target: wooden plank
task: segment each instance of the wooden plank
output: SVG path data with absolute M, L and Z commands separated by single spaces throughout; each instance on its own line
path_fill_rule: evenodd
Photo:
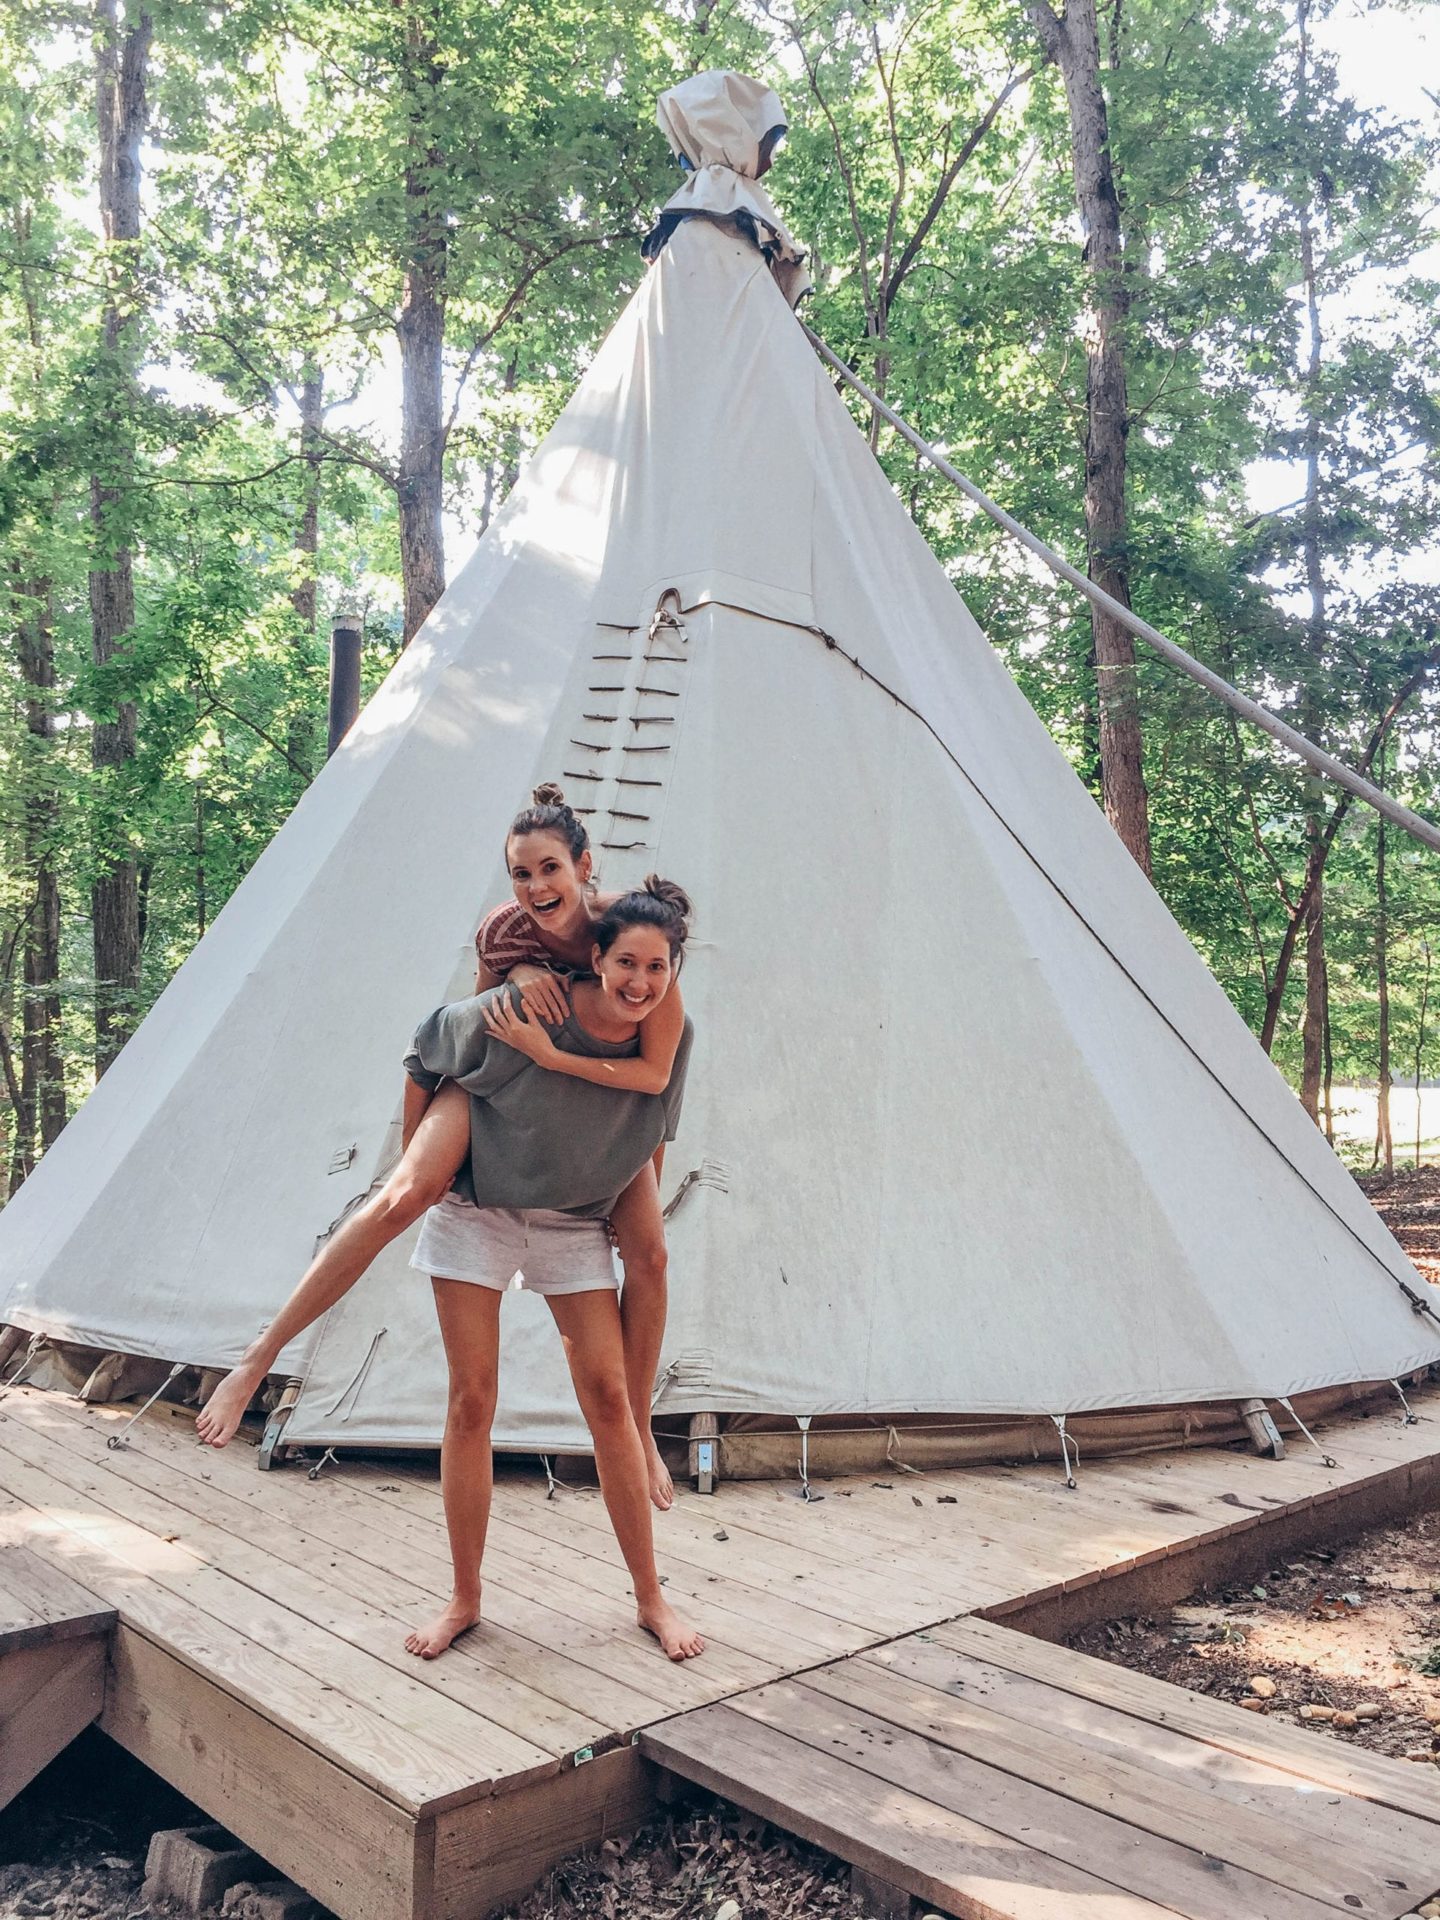
M 890 1628 L 857 1625 L 847 1617 L 851 1610 L 819 1590 L 753 1563 L 741 1534 L 722 1574 L 711 1557 L 702 1564 L 687 1555 L 670 1551 L 668 1514 L 656 1520 L 657 1561 L 673 1594 L 686 1594 L 708 1610 L 714 1603 L 721 1613 L 720 1634 L 739 1647 L 752 1640 L 747 1621 L 751 1616 L 785 1633 L 793 1628 L 806 1663 L 812 1646 L 823 1652 L 847 1651 L 886 1635 Z M 490 1534 L 501 1551 L 589 1592 L 617 1574 L 629 1586 L 599 1496 L 588 1490 L 567 1490 L 551 1503 L 536 1489 L 497 1484 Z M 391 1476 L 363 1463 L 345 1463 L 343 1483 L 393 1503 L 416 1525 L 434 1529 L 441 1517 L 438 1489 L 430 1478 Z M 725 1528 L 718 1514 L 709 1519 L 708 1541 Z
M 473 1768 L 461 1774 L 437 1760 L 427 1747 L 285 1658 L 204 1613 L 153 1576 L 149 1556 L 161 1544 L 138 1530 L 92 1525 L 87 1516 L 71 1514 L 64 1521 L 0 1491 L 0 1538 L 20 1537 L 41 1557 L 74 1573 L 116 1604 L 120 1626 L 130 1625 L 150 1633 L 198 1673 L 209 1676 L 262 1716 L 278 1717 L 296 1735 L 414 1816 L 460 1791 L 468 1798 Z M 7 1480 L 20 1470 L 4 1462 Z
M 837 1486 L 824 1498 L 806 1503 L 794 1489 L 726 1482 L 718 1495 L 703 1496 L 679 1490 L 674 1508 L 713 1528 L 717 1511 L 726 1527 L 737 1520 L 748 1530 L 808 1550 L 839 1566 L 852 1566 L 869 1542 L 885 1545 L 885 1566 L 902 1579 L 908 1591 L 945 1611 L 960 1611 L 983 1583 L 975 1578 L 976 1553 L 988 1550 L 983 1570 L 987 1580 L 995 1577 L 997 1561 L 1019 1568 L 1012 1543 L 979 1538 L 958 1507 L 940 1507 L 930 1498 L 917 1510 L 910 1500 L 923 1498 L 923 1481 L 904 1493 L 904 1512 L 898 1525 L 878 1526 L 879 1512 Z
M 102 1711 L 105 1693 L 106 1651 L 104 1638 L 92 1635 L 88 1640 L 73 1639 L 28 1645 L 0 1654 L 0 1810 L 4 1807 Z
M 399 1511 L 392 1520 L 386 1509 L 354 1490 L 340 1471 L 315 1482 L 282 1472 L 258 1477 L 251 1449 L 233 1446 L 215 1454 L 171 1433 L 150 1434 L 148 1415 L 144 1430 L 169 1464 L 224 1490 L 226 1497 L 256 1511 L 261 1527 L 276 1513 L 295 1522 L 293 1541 L 313 1541 L 311 1558 L 352 1570 L 362 1592 L 376 1591 L 387 1581 L 405 1595 L 404 1606 L 431 1612 L 449 1590 L 449 1561 L 442 1530 Z M 502 1580 L 491 1580 L 486 1591 L 486 1622 L 480 1634 L 467 1636 L 455 1645 L 456 1657 L 532 1685 L 590 1718 L 595 1727 L 627 1730 L 676 1710 L 677 1701 L 665 1697 L 670 1665 L 656 1658 L 648 1642 L 625 1647 L 621 1664 L 610 1658 L 608 1650 L 567 1649 L 563 1622 L 548 1608 L 538 1610 L 507 1593 Z M 625 1676 L 640 1671 L 643 1686 L 617 1676 L 617 1663 Z M 407 1568 L 404 1582 L 389 1571 L 398 1563 Z
M 1039 1730 L 973 1698 L 969 1687 L 960 1697 L 866 1656 L 805 1675 L 805 1685 L 837 1703 L 1038 1786 L 1059 1797 L 1103 1813 L 1120 1812 L 1127 1826 L 1190 1848 L 1345 1912 L 1384 1913 L 1400 1897 L 1385 1880 L 1393 1865 L 1378 1843 L 1365 1849 L 1287 1825 L 1284 1807 L 1257 1806 L 1232 1798 L 1227 1801 L 1135 1749 L 1115 1751 L 1075 1739 L 1058 1710 L 1049 1727 Z M 1440 1881 L 1440 1848 L 1431 1847 L 1427 1861 L 1412 1844 L 1408 1899 L 1393 1907 L 1397 1915 L 1428 1895 L 1433 1877 Z M 1402 1862 L 1395 1861 L 1392 1876 L 1403 1876 Z M 1297 1783 L 1292 1782 L 1287 1798 L 1295 1799 Z
M 740 1566 L 747 1584 L 801 1598 L 818 1611 L 852 1622 L 880 1635 L 909 1631 L 928 1616 L 925 1607 L 908 1603 L 882 1575 L 855 1566 L 842 1572 L 818 1556 L 740 1527 L 729 1529 L 718 1509 L 700 1521 L 674 1507 L 657 1526 L 657 1557 L 666 1572 L 677 1562 L 706 1574 L 728 1579 Z M 583 1526 L 609 1535 L 609 1522 L 598 1497 L 564 1497 L 552 1503 L 502 1480 L 496 1485 L 494 1511 L 497 1518 L 522 1524 L 537 1505 L 545 1507 L 545 1528 Z M 381 1469 L 349 1465 L 346 1472 L 384 1479 Z M 713 1535 L 722 1528 L 731 1533 L 731 1542 L 717 1544 Z M 439 1501 L 438 1489 L 424 1488 L 421 1495 Z
M 425 1920 L 467 1920 L 524 1896 L 553 1865 L 581 1849 L 630 1832 L 658 1812 L 656 1772 L 629 1744 L 546 1782 L 440 1814 L 435 1821 L 432 1906 L 425 1910 Z
M 930 1629 L 937 1642 L 1131 1715 L 1173 1729 L 1219 1749 L 1278 1768 L 1328 1790 L 1358 1796 L 1423 1820 L 1440 1822 L 1440 1787 L 1425 1770 L 1218 1702 L 1174 1685 L 981 1620 L 969 1618 Z
M 189 1543 L 203 1545 L 209 1563 L 255 1586 L 297 1613 L 367 1651 L 558 1758 L 622 1729 L 578 1712 L 495 1667 L 484 1669 L 473 1659 L 420 1662 L 403 1650 L 404 1632 L 438 1607 L 441 1594 L 405 1582 L 383 1566 L 360 1563 L 302 1532 L 276 1511 L 276 1486 L 266 1483 L 268 1512 L 246 1504 L 207 1479 L 184 1475 L 171 1455 L 156 1460 L 149 1446 L 105 1455 L 112 1472 L 163 1497 L 176 1514 L 176 1525 Z M 59 1444 L 96 1437 L 58 1420 L 42 1428 Z M 531 1665 L 542 1667 L 539 1648 Z
M 116 1633 L 102 1730 L 187 1796 L 343 1920 L 422 1920 L 417 1897 L 417 1853 L 430 1830 L 277 1724 L 124 1623 Z
M 1314 1791 L 1311 1783 L 1259 1759 L 1227 1752 L 1152 1720 L 1136 1716 L 951 1649 L 926 1634 L 891 1643 L 848 1665 L 859 1670 L 876 1667 L 992 1710 L 1041 1734 L 1142 1764 L 1204 1796 L 1228 1802 L 1320 1846 L 1342 1848 L 1363 1874 L 1376 1865 L 1407 1875 L 1411 1891 L 1440 1885 L 1440 1837 L 1431 1824 L 1346 1794 Z M 1218 1823 L 1227 1817 L 1221 1805 L 1213 1813 Z
M 1264 1920 L 1335 1920 L 1331 1906 L 1215 1857 L 1204 1848 L 1139 1830 L 1128 1819 L 1129 1809 L 1117 1804 L 1116 1813 L 1102 1811 L 849 1705 L 839 1703 L 800 1681 L 774 1682 L 731 1703 L 732 1710 L 781 1731 L 805 1745 L 843 1759 L 881 1781 L 955 1812 L 968 1812 L 996 1830 L 1056 1857 L 1075 1861 L 1098 1878 L 1186 1915 L 1188 1920 L 1234 1920 L 1237 1914 L 1264 1916 Z
M 434 1786 L 421 1805 L 489 1789 L 494 1780 L 554 1771 L 555 1757 L 435 1693 L 411 1674 L 391 1669 L 380 1659 L 317 1627 L 258 1589 L 210 1564 L 210 1553 L 222 1551 L 223 1534 L 165 1502 L 122 1479 L 110 1464 L 81 1460 L 0 1413 L 0 1445 L 6 1454 L 6 1477 L 16 1494 L 65 1517 L 66 1524 L 104 1543 L 120 1556 L 138 1554 L 150 1578 L 204 1613 L 292 1663 L 385 1724 L 394 1754 L 432 1776 Z M 284 1716 L 284 1696 L 273 1701 L 273 1711 Z M 77 1494 L 90 1510 L 76 1516 Z
M 942 1805 L 891 1782 L 884 1785 L 837 1753 L 816 1750 L 735 1711 L 733 1705 L 719 1705 L 680 1717 L 641 1734 L 641 1751 L 679 1774 L 965 1920 L 1080 1920 L 1155 1920 L 1178 1911 L 1167 1903 L 1143 1898 L 1098 1879 L 1062 1856 L 1040 1850 L 1028 1838 L 980 1824 L 981 1800 L 968 1813 Z
M 16 1543 L 0 1549 L 0 1656 L 20 1647 L 73 1638 L 84 1638 L 108 1632 L 115 1622 L 115 1610 Z

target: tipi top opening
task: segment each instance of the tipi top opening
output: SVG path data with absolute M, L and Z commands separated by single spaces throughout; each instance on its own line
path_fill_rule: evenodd
M 812 284 L 803 267 L 805 255 L 759 182 L 787 125 L 784 110 L 774 90 L 751 78 L 729 70 L 710 70 L 688 78 L 659 97 L 656 120 L 686 174 L 685 182 L 665 205 L 643 247 L 646 259 L 655 260 L 681 220 L 699 216 L 734 225 L 764 253 L 777 284 L 792 308 Z

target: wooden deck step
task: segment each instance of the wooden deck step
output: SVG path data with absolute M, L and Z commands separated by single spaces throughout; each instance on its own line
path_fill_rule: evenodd
M 1133 1686 L 1134 1675 L 989 1624 L 969 1622 L 910 1636 L 673 1719 L 642 1734 L 642 1752 L 662 1766 L 758 1813 L 961 1920 L 1101 1920 L 1176 1914 L 1190 1920 L 1333 1920 L 1339 1913 L 1400 1920 L 1440 1888 L 1440 1794 L 1409 1779 L 1414 1769 L 1356 1754 L 1319 1735 L 1269 1728 L 1248 1713 L 1214 1702 L 1176 1717 L 1177 1689 Z
M 0 1809 L 5 1805 L 103 1711 L 107 1646 L 116 1612 L 23 1547 L 0 1546 Z

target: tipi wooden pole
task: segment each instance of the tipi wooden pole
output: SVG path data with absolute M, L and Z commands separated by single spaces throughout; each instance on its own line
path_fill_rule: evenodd
M 1082 574 L 978 488 L 914 430 L 867 385 L 803 322 L 802 329 L 823 359 L 918 452 L 998 524 L 1044 561 L 1048 567 L 1171 663 L 1300 758 L 1307 765 L 1361 799 L 1399 827 L 1434 850 L 1440 851 L 1440 827 L 1398 802 L 1232 686 Z

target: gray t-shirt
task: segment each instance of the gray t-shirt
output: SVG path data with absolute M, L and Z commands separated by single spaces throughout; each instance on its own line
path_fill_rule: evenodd
M 455 1181 L 455 1191 L 480 1206 L 555 1210 L 583 1217 L 606 1217 L 628 1184 L 663 1142 L 675 1138 L 694 1030 L 687 1015 L 668 1086 L 660 1096 L 609 1088 L 542 1067 L 487 1032 L 481 1010 L 499 994 L 516 990 L 505 985 L 439 1009 L 420 1025 L 404 1065 L 411 1079 L 433 1091 L 444 1078 L 454 1080 L 471 1095 L 471 1160 Z M 590 1033 L 575 1016 L 572 1012 L 560 1025 L 545 1023 L 558 1049 L 600 1058 L 633 1058 L 641 1052 L 638 1035 L 627 1043 L 607 1042 Z

